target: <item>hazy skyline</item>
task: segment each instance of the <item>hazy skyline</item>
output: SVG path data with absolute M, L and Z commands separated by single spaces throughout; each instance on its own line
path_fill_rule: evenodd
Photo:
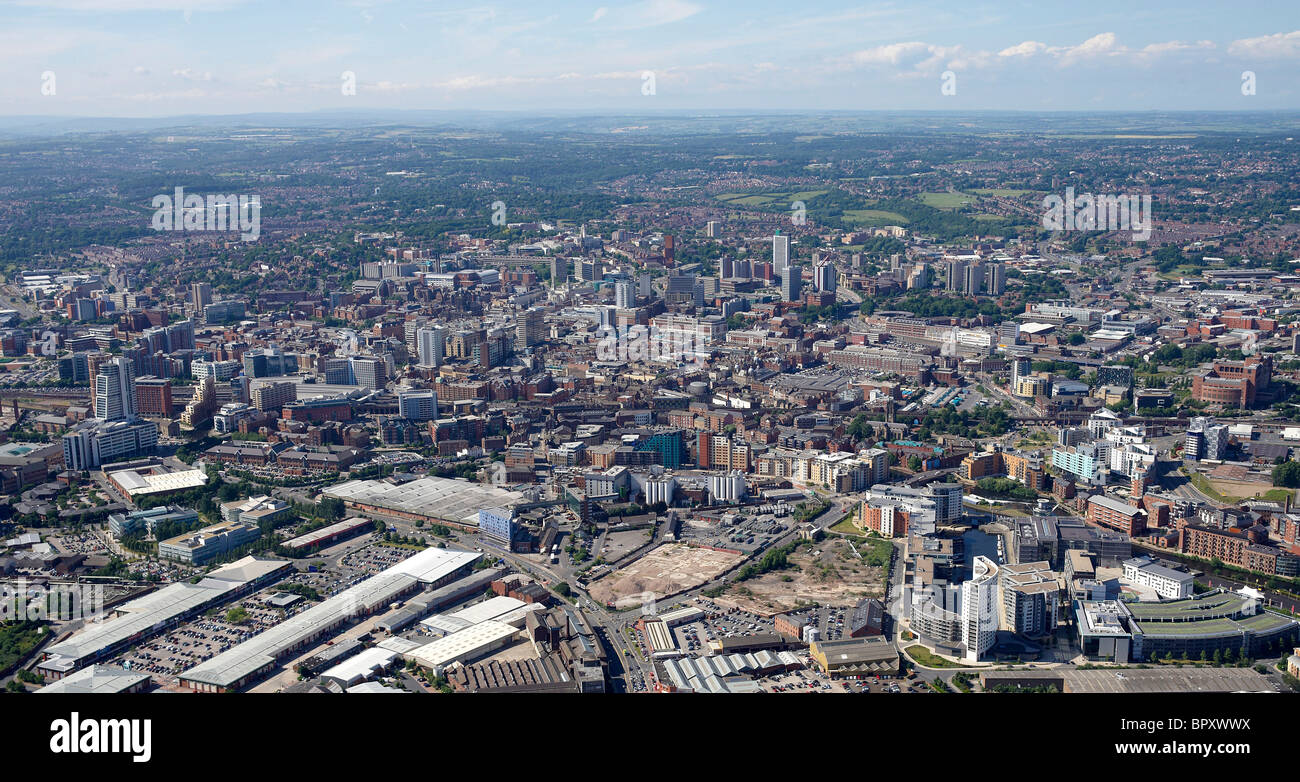
M 227 0 L 0 0 L 0 67 L 8 76 L 0 90 L 8 115 L 135 117 L 349 109 L 425 109 L 657 111 L 664 110 L 1245 110 L 1300 109 L 1300 7 L 1293 3 L 1267 2 L 1228 16 L 1209 2 L 1095 2 L 1061 19 L 1059 9 L 1023 2 L 948 3 L 736 2 L 657 0 L 550 3 L 494 2 L 455 4 L 369 0 L 323 4 L 294 0 L 274 4 Z M 1244 71 L 1252 71 L 1254 94 L 1242 94 Z M 355 75 L 355 94 L 344 94 L 347 72 Z

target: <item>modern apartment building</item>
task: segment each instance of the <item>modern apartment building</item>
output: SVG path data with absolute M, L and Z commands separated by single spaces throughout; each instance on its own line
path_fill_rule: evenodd
M 1123 578 L 1130 583 L 1151 588 L 1163 599 L 1178 599 L 1190 597 L 1194 592 L 1193 585 L 1194 579 L 1191 573 L 1175 570 L 1161 565 L 1149 556 L 1142 556 L 1126 560 L 1123 564 Z
M 972 578 L 961 585 L 961 606 L 962 642 L 965 650 L 964 657 L 967 662 L 976 662 L 994 645 L 999 624 L 998 603 L 997 599 L 999 566 L 987 557 L 976 556 L 972 566 Z
M 1049 636 L 1055 631 L 1060 619 L 1061 599 L 1057 573 L 1051 569 L 1050 563 L 1041 560 L 1016 564 L 1005 564 L 1000 567 L 999 589 L 1001 593 L 1002 621 L 1003 627 L 1019 635 L 1035 638 Z

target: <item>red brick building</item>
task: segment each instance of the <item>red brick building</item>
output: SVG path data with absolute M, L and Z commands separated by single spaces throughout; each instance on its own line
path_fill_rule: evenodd
M 1088 503 L 1087 520 L 1093 524 L 1126 533 L 1131 536 L 1142 535 L 1146 530 L 1146 511 L 1100 494 L 1090 496 Z
M 1261 392 L 1267 390 L 1271 381 L 1272 359 L 1268 356 L 1251 356 L 1242 361 L 1230 361 L 1222 360 L 1213 362 L 1211 369 L 1194 375 L 1192 390 L 1193 398 L 1199 401 L 1229 405 L 1244 408 L 1253 406 Z

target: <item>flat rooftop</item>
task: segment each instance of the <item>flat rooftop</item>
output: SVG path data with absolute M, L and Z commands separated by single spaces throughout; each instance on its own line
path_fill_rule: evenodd
M 91 665 L 37 690 L 38 693 L 121 693 L 150 679 L 150 675 L 146 673 L 132 672 L 116 666 L 102 665 Z
M 110 473 L 106 476 L 132 497 L 176 491 L 181 491 L 206 485 L 208 478 L 207 473 L 199 469 L 151 473 L 128 469 Z
M 452 551 L 431 547 L 349 588 L 181 674 L 182 680 L 229 688 L 275 662 L 279 656 L 350 618 L 373 610 L 420 582 L 433 583 L 482 557 L 481 553 Z
M 198 583 L 177 582 L 118 606 L 115 610 L 118 616 L 87 624 L 83 629 L 66 640 L 49 647 L 46 652 L 52 659 L 46 662 L 70 661 L 75 665 L 103 650 L 137 637 L 143 637 L 188 612 L 220 600 L 246 583 L 292 565 L 288 561 L 262 560 L 249 556 L 214 571 Z
M 523 494 L 488 485 L 453 479 L 426 477 L 398 485 L 378 480 L 357 480 L 324 489 L 323 495 L 355 503 L 443 520 L 477 526 L 477 514 L 480 509 L 492 507 L 508 508 L 526 501 Z

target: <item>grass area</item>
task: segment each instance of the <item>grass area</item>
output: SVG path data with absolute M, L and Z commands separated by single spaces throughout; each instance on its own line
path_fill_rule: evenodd
M 919 199 L 924 205 L 943 210 L 954 210 L 973 203 L 977 200 L 968 194 L 957 192 L 926 192 L 919 195 Z
M 829 531 L 839 533 L 853 537 L 864 538 L 863 531 L 856 526 L 853 522 L 853 518 L 856 514 L 851 512 L 838 522 L 828 528 Z
M 1196 471 L 1185 471 L 1190 481 L 1199 491 L 1217 501 L 1226 504 L 1236 504 L 1246 499 L 1256 498 L 1272 502 L 1285 503 L 1288 497 L 1293 497 L 1292 490 L 1279 487 L 1256 493 L 1247 497 L 1239 497 L 1223 493 L 1216 488 L 1211 479 Z
M 963 664 L 951 661 L 935 655 L 926 648 L 918 644 L 905 648 L 906 653 L 919 665 L 930 668 L 957 668 L 968 667 Z
M 1054 437 L 1049 433 L 1041 431 L 1036 431 L 1027 435 L 1017 443 L 1017 448 L 1023 448 L 1035 446 L 1043 446 L 1052 445 L 1054 441 Z
M 982 188 L 978 189 L 972 189 L 970 192 L 980 195 L 985 195 L 999 197 L 1004 197 L 1015 198 L 1034 191 L 1019 189 L 991 188 Z
M 850 223 L 861 226 L 905 225 L 909 222 L 907 218 L 897 213 L 883 210 L 864 209 L 845 210 L 842 215 L 844 222 Z
M 1190 481 L 1200 492 L 1213 499 L 1219 502 L 1227 504 L 1234 504 L 1240 501 L 1240 498 L 1226 496 L 1217 491 L 1206 477 L 1195 471 L 1185 472 Z
M 28 656 L 46 637 L 50 631 L 39 623 L 34 621 L 0 622 L 0 672 L 6 672 Z
M 1130 134 L 1108 133 L 1077 133 L 1075 134 L 1063 134 L 1054 137 L 1065 139 L 1176 139 L 1197 138 L 1196 134 Z
M 789 208 L 790 204 L 797 200 L 807 202 L 829 192 L 828 190 L 810 190 L 806 191 L 758 193 L 724 193 L 716 195 L 715 198 L 728 204 L 737 206 Z

